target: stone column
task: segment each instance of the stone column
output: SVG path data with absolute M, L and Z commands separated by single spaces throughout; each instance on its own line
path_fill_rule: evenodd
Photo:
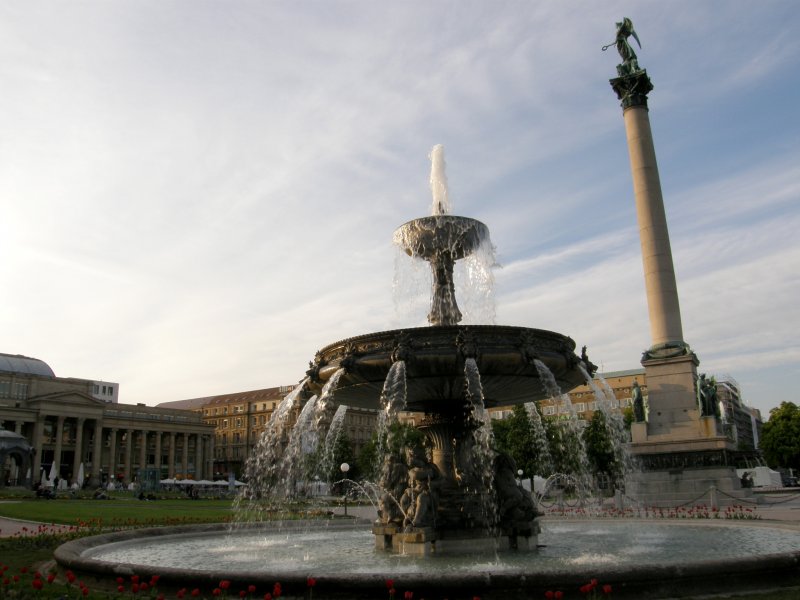
M 629 75 L 612 80 L 611 84 L 621 101 L 627 138 L 639 230 L 653 349 L 666 346 L 680 347 L 684 345 L 679 302 L 666 217 L 647 104 L 647 94 L 653 87 L 644 69 Z
M 103 438 L 103 426 L 102 419 L 95 419 L 95 424 L 93 437 L 92 458 L 92 464 L 90 484 L 94 487 L 98 486 L 102 483 L 101 479 L 102 455 L 102 450 L 104 445 Z
M 162 451 L 161 446 L 162 433 L 159 431 L 154 432 L 155 438 L 154 462 L 154 466 L 157 472 L 159 481 L 161 478 L 161 455 Z
M 131 463 L 133 443 L 133 437 L 134 431 L 132 428 L 128 428 L 126 432 L 125 460 L 124 463 L 124 479 L 126 487 L 131 481 Z
M 175 432 L 170 432 L 169 450 L 168 459 L 169 462 L 168 467 L 168 478 L 173 479 L 175 476 L 175 452 L 176 436 Z
M 118 433 L 118 428 L 112 428 L 109 435 L 109 481 L 116 477 L 117 465 L 117 449 L 116 445 Z
M 61 415 L 57 417 L 57 423 L 55 447 L 53 460 L 56 466 L 56 474 L 60 479 L 61 463 L 61 456 L 63 445 L 63 431 L 65 419 L 65 416 Z
M 214 479 L 216 474 L 214 469 L 215 449 L 215 439 L 213 435 L 209 435 L 207 438 L 207 472 L 209 475 L 209 479 Z
M 33 458 L 32 477 L 34 481 L 39 481 L 41 477 L 40 473 L 42 464 L 43 437 L 44 425 L 46 416 L 38 414 L 34 427 L 32 443 L 35 453 Z
M 139 469 L 143 469 L 147 467 L 147 444 L 148 432 L 144 430 L 140 432 L 140 441 L 139 464 Z
M 204 479 L 203 466 L 203 440 L 201 434 L 195 434 L 195 479 L 198 480 Z
M 80 465 L 83 461 L 83 431 L 85 423 L 85 418 L 84 417 L 77 418 L 75 443 L 75 450 L 73 460 L 72 471 L 73 483 L 77 482 L 79 486 L 83 486 L 83 481 L 78 481 L 78 477 Z
M 189 461 L 189 433 L 183 433 L 183 435 L 182 467 L 184 478 L 188 478 L 189 468 L 188 469 Z

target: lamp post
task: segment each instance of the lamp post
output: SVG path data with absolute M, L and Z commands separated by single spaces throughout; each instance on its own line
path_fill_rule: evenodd
M 519 486 L 522 486 L 522 479 L 523 471 L 522 469 L 518 469 L 517 472 L 518 478 L 518 482 Z
M 347 474 L 350 468 L 349 464 L 345 462 L 341 464 L 340 469 L 345 479 L 347 478 Z M 344 515 L 347 516 L 347 488 L 345 484 L 344 489 Z

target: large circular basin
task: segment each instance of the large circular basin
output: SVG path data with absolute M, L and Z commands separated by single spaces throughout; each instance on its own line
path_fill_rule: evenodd
M 222 578 L 233 581 L 235 588 L 255 585 L 263 591 L 279 580 L 287 595 L 304 595 L 308 576 L 317 579 L 314 598 L 341 598 L 380 597 L 386 593 L 385 579 L 393 579 L 399 592 L 414 591 L 414 597 L 442 597 L 521 598 L 540 597 L 545 590 L 560 589 L 574 595 L 578 587 L 593 578 L 614 588 L 614 599 L 678 597 L 709 592 L 738 591 L 796 581 L 800 554 L 800 535 L 796 529 L 777 525 L 699 522 L 693 524 L 624 520 L 545 520 L 538 550 L 461 556 L 410 557 L 373 550 L 368 525 L 341 525 L 339 521 L 276 524 L 232 531 L 222 526 L 175 527 L 115 533 L 76 540 L 57 548 L 56 559 L 67 568 L 103 575 L 160 575 L 164 583 L 192 587 L 215 586 Z

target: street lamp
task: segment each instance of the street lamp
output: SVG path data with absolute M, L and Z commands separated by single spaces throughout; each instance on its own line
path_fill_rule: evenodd
M 340 469 L 345 479 L 347 478 L 347 474 L 350 468 L 349 464 L 345 462 L 341 464 Z M 344 494 L 344 515 L 347 516 L 347 488 L 345 484 L 344 489 L 345 493 Z
M 522 484 L 522 479 L 523 471 L 522 469 L 518 469 L 517 472 L 520 487 Z

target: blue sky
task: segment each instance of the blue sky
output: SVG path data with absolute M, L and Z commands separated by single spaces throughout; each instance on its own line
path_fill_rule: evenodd
M 396 309 L 392 289 L 397 253 L 390 243 L 396 226 L 430 212 L 428 152 L 443 143 L 454 212 L 486 222 L 497 250 L 495 276 L 496 323 L 555 330 L 571 336 L 606 371 L 636 368 L 650 340 L 632 188 L 621 109 L 608 83 L 620 56 L 600 48 L 614 40 L 614 22 L 630 16 L 643 45 L 638 58 L 656 86 L 650 97 L 650 113 L 668 218 L 686 338 L 701 359 L 700 372 L 736 378 L 747 402 L 765 412 L 784 401 L 795 401 L 800 372 L 800 116 L 800 13 L 793 1 L 545 2 L 192 1 L 36 2 L 11 0 L 0 5 L 0 274 L 4 286 L 0 351 L 43 358 L 59 375 L 120 382 L 122 402 L 145 404 L 296 383 L 319 348 L 344 338 L 389 328 L 425 324 Z

